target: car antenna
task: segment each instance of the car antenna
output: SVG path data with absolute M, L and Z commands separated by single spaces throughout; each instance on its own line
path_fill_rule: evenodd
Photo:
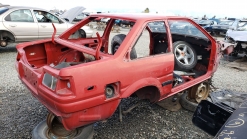
M 56 28 L 54 24 L 52 22 L 52 24 L 54 31 L 52 35 L 52 40 L 53 44 L 55 44 L 54 40 L 56 33 Z

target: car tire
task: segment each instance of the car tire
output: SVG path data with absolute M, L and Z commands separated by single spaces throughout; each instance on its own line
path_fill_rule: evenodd
M 180 101 L 181 106 L 187 110 L 194 112 L 196 109 L 198 105 L 198 103 L 190 101 L 189 100 L 187 96 L 188 96 L 188 95 L 187 91 L 185 94 L 184 92 L 181 96 Z
M 83 38 L 86 38 L 86 32 L 82 29 L 79 30 L 81 36 L 79 37 Z
M 111 48 L 112 54 L 115 54 L 118 49 L 125 38 L 127 36 L 124 34 L 117 34 L 119 35 L 115 35 L 112 39 L 111 44 Z M 137 56 L 135 48 L 132 48 L 130 55 L 130 58 L 133 59 L 137 58 Z
M 236 52 L 232 52 L 230 55 L 230 56 L 237 57 L 238 57 L 238 53 Z
M 183 41 L 177 41 L 173 43 L 173 49 L 175 60 L 175 70 L 189 71 L 190 70 L 194 68 L 197 63 L 197 56 L 196 52 L 192 46 L 188 43 Z
M 47 137 L 46 135 L 48 127 L 46 123 L 46 120 L 44 120 L 38 124 L 34 129 L 32 132 L 32 139 L 46 139 Z M 94 134 L 93 125 L 92 123 L 91 125 L 83 126 L 85 127 L 78 128 L 78 133 L 72 138 L 75 139 L 92 139 Z

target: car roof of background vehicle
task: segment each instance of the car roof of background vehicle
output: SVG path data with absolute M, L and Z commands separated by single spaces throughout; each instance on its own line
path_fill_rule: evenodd
M 81 6 L 77 6 L 79 7 L 75 7 L 70 9 L 58 17 L 62 18 L 67 19 L 68 22 L 72 23 L 73 21 L 76 17 L 77 16 L 83 12 L 86 8 L 85 8 Z
M 90 17 L 101 17 L 118 18 L 122 19 L 137 20 L 159 20 L 163 19 L 162 20 L 170 18 L 171 20 L 172 18 L 179 19 L 187 19 L 191 20 L 191 19 L 187 17 L 175 16 L 169 16 L 157 14 L 141 13 L 123 13 L 119 14 L 121 13 L 113 14 L 109 13 L 105 13 L 103 14 L 91 14 Z
M 47 11 L 47 10 L 40 8 L 35 7 L 21 6 L 4 6 L 10 9 L 29 9 L 40 10 Z
M 0 7 L 6 7 L 11 5 L 0 5 Z

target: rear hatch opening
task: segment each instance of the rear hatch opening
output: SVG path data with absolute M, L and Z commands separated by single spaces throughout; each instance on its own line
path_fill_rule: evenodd
M 60 70 L 61 66 L 58 65 L 61 63 L 62 63 L 68 66 L 68 65 L 72 66 L 75 65 L 89 62 L 94 61 L 96 60 L 94 56 L 90 54 L 76 50 L 60 44 L 54 44 L 51 42 L 47 42 L 45 43 L 41 43 L 33 45 L 28 46 L 24 48 L 26 58 L 29 65 L 34 68 L 39 68 L 43 66 L 48 65 L 52 67 L 58 66 Z

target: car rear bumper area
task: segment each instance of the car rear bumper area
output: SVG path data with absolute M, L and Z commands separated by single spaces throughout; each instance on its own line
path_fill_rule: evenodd
M 57 94 L 57 93 L 41 83 L 44 76 L 44 68 L 34 69 L 30 66 L 25 64 L 22 60 L 16 61 L 16 68 L 19 74 L 19 77 L 21 80 L 27 87 L 31 92 L 32 95 L 36 98 L 52 113 L 60 118 L 64 126 L 67 130 L 71 130 L 97 121 L 105 119 L 109 117 L 113 114 L 121 100 L 117 98 L 109 101 L 105 101 L 105 95 L 100 95 L 86 99 L 80 99 L 79 101 L 76 95 L 68 96 L 61 96 Z

